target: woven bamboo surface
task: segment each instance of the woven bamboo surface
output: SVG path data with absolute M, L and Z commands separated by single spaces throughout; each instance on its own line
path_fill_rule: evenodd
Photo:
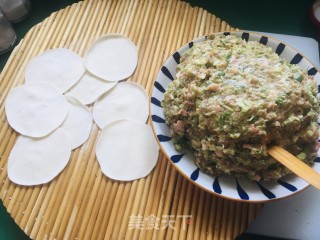
M 193 8 L 185 2 L 174 0 L 134 0 L 104 1 L 92 0 L 77 3 L 53 14 L 28 32 L 24 39 L 14 50 L 0 76 L 0 197 L 11 216 L 24 232 L 33 239 L 185 239 L 233 239 L 243 232 L 259 211 L 262 205 L 231 201 L 210 194 L 198 188 L 178 174 L 165 157 L 161 153 L 156 167 L 148 177 L 131 182 L 121 182 L 110 180 L 101 173 L 94 151 L 99 130 L 95 124 L 89 139 L 82 147 L 75 150 L 67 166 L 60 175 L 48 184 L 34 187 L 25 187 L 16 185 L 9 180 L 7 174 L 7 162 L 8 156 L 18 136 L 9 126 L 4 111 L 4 101 L 9 90 L 14 87 L 23 83 L 26 64 L 32 58 L 47 49 L 59 47 L 66 47 L 84 56 L 95 39 L 107 33 L 115 32 L 124 34 L 135 42 L 139 51 L 139 63 L 134 75 L 127 80 L 138 82 L 150 93 L 153 82 L 163 62 L 176 49 L 196 37 L 214 32 L 235 30 L 225 22 L 201 8 Z

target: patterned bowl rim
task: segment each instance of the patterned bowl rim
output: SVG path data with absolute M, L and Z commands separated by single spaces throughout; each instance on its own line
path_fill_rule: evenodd
M 152 117 L 152 99 L 155 87 L 155 83 L 161 73 L 161 69 L 160 69 L 157 74 L 155 79 L 153 81 L 151 91 L 151 95 L 149 98 L 149 118 L 154 136 L 159 146 L 161 151 L 165 156 L 166 160 L 170 162 L 170 163 L 178 173 L 182 175 L 185 179 L 206 192 L 225 199 L 239 202 L 252 203 L 267 203 L 281 200 L 289 198 L 294 196 L 302 192 L 311 186 L 308 182 L 305 186 L 294 191 L 287 195 L 269 199 L 253 200 L 247 200 L 235 198 L 221 194 L 217 193 L 214 191 L 208 189 L 199 183 L 193 180 L 178 166 L 171 160 L 166 150 L 159 140 L 154 124 Z M 262 40 L 265 38 L 270 39 L 274 42 L 278 43 L 281 48 L 287 47 L 297 55 L 300 57 L 305 59 L 312 68 L 308 72 L 312 69 L 314 75 L 319 72 L 318 68 L 302 53 L 297 50 L 297 49 L 286 43 L 266 34 L 259 33 L 250 31 L 245 31 L 239 30 L 237 31 L 231 31 L 217 32 L 197 37 L 179 47 L 171 54 L 165 59 L 161 66 L 161 68 L 166 64 L 169 59 L 174 56 L 175 53 L 180 51 L 187 46 L 191 47 L 194 42 L 202 41 L 206 39 L 211 35 L 219 35 L 242 34 L 241 38 L 248 41 L 249 35 L 252 35 L 258 37 Z M 280 49 L 281 52 L 277 54 L 280 55 L 283 50 L 284 49 Z M 320 89 L 320 87 L 318 83 L 318 93 Z

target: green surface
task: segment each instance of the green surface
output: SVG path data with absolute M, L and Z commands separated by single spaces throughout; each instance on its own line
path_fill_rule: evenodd
M 3 205 L 2 201 L 0 201 L 0 240 L 22 240 L 29 239 L 29 237 L 20 229 L 18 225 L 16 225 L 14 221 L 7 212 L 5 207 Z
M 308 37 L 317 38 L 317 30 L 311 21 L 309 15 L 313 0 L 270 0 L 266 1 L 252 0 L 244 0 L 240 1 L 234 0 L 201 0 L 203 1 L 195 0 L 189 0 L 190 4 L 200 6 L 224 20 L 234 27 L 242 29 L 253 30 L 303 36 Z
M 303 36 L 317 39 L 318 34 L 317 30 L 313 25 L 309 17 L 309 13 L 313 0 L 271 0 L 267 1 L 251 0 L 200 0 L 188 0 L 192 5 L 202 7 L 212 13 L 229 23 L 231 26 L 243 29 Z M 67 1 L 58 0 L 54 1 L 50 0 L 33 0 L 30 16 L 22 22 L 13 25 L 17 33 L 19 42 L 32 26 L 42 21 L 53 12 L 61 9 L 73 3 L 79 1 L 73 0 L 65 0 Z M 10 217 L 0 200 L 0 240 L 21 240 L 30 239 L 19 228 Z M 0 70 L 3 68 L 12 51 L 0 56 Z

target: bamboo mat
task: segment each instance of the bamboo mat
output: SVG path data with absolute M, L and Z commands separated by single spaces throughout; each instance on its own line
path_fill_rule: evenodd
M 251 204 L 227 200 L 210 194 L 196 187 L 177 173 L 161 153 L 156 167 L 148 177 L 131 182 L 112 181 L 103 175 L 96 160 L 94 151 L 97 137 L 99 133 L 97 126 L 94 126 L 90 138 L 84 145 L 73 152 L 70 162 L 60 175 L 48 184 L 34 187 L 24 187 L 13 184 L 7 177 L 7 158 L 18 136 L 8 125 L 4 111 L 4 101 L 9 90 L 14 87 L 23 83 L 26 63 L 33 57 L 50 48 L 66 47 L 83 56 L 97 37 L 107 33 L 116 32 L 126 35 L 135 42 L 139 50 L 139 63 L 134 75 L 128 80 L 140 83 L 150 92 L 158 71 L 165 59 L 176 49 L 193 38 L 213 32 L 234 30 L 225 22 L 200 8 L 193 8 L 185 2 L 174 0 L 134 0 L 104 1 L 92 0 L 77 3 L 53 14 L 28 32 L 23 41 L 16 47 L 1 74 L 0 81 L 0 118 L 1 122 L 0 135 L 0 197 L 11 216 L 24 232 L 34 239 L 186 239 L 233 239 L 245 230 L 261 208 L 263 204 Z

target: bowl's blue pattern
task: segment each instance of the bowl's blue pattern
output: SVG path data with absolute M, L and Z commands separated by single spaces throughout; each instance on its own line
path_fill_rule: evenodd
M 210 176 L 202 172 L 193 162 L 193 156 L 187 149 L 182 152 L 177 152 L 174 148 L 170 134 L 169 128 L 165 123 L 161 102 L 164 94 L 169 83 L 174 80 L 176 66 L 180 61 L 181 53 L 192 47 L 194 43 L 204 41 L 208 36 L 203 36 L 192 41 L 182 47 L 172 54 L 162 67 L 154 84 L 151 99 L 151 115 L 152 125 L 161 147 L 164 152 L 178 170 L 186 177 L 190 179 L 197 185 L 203 188 L 207 191 L 230 199 L 246 201 L 268 201 L 272 199 L 278 199 L 289 196 L 306 188 L 308 185 L 305 181 L 296 176 L 292 175 L 287 176 L 277 181 L 267 182 L 252 182 L 241 179 L 237 179 L 232 176 Z M 313 75 L 318 84 L 319 91 L 320 76 L 316 68 L 302 55 L 287 45 L 267 36 L 263 36 L 255 33 L 243 32 L 224 32 L 215 34 L 219 35 L 223 34 L 225 35 L 234 34 L 247 41 L 254 40 L 272 48 L 276 53 L 291 63 L 296 64 L 307 70 L 309 75 Z M 313 168 L 320 173 L 320 159 L 318 156 L 314 161 Z

